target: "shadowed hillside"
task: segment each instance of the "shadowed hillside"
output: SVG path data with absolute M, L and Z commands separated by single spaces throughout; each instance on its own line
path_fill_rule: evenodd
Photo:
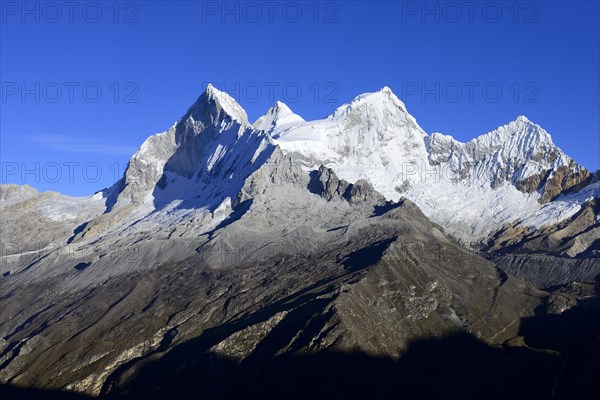
M 205 334 L 175 347 L 163 357 L 147 363 L 110 395 L 100 397 L 114 399 L 316 399 L 413 398 L 428 399 L 587 399 L 600 392 L 600 302 L 597 294 L 580 300 L 576 306 L 558 315 L 548 314 L 548 304 L 538 307 L 536 316 L 522 319 L 518 337 L 508 341 L 501 347 L 491 347 L 466 332 L 457 332 L 442 338 L 422 339 L 411 342 L 406 352 L 397 360 L 354 352 L 324 351 L 316 354 L 298 353 L 279 356 L 270 353 L 286 335 L 285 326 L 273 331 L 240 363 L 208 350 L 219 337 L 228 335 L 231 328 L 226 325 L 214 328 Z M 4 386 L 0 390 L 3 399 L 86 399 L 90 397 L 60 392 L 25 389 Z M 302 321 L 306 316 L 300 313 L 292 317 Z

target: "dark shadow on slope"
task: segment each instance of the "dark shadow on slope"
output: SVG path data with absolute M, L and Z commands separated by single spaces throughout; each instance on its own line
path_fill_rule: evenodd
M 324 279 L 274 303 L 264 307 L 250 314 L 231 321 L 218 327 L 206 329 L 200 336 L 176 346 L 165 355 L 157 361 L 143 367 L 140 374 L 141 378 L 133 382 L 134 387 L 142 388 L 161 380 L 166 371 L 176 371 L 182 364 L 194 364 L 197 359 L 201 359 L 207 351 L 231 335 L 250 326 L 266 321 L 278 313 L 292 310 L 296 308 L 313 307 L 310 305 L 315 299 L 329 296 L 331 301 L 336 295 L 336 288 L 331 282 L 341 277 L 335 276 L 330 278 Z M 135 364 L 140 359 L 134 359 L 117 368 L 106 380 L 102 389 L 101 393 L 110 393 L 115 383 L 119 381 L 123 374 L 127 375 L 129 367 Z
M 286 345 L 299 328 L 306 326 L 311 336 L 323 327 L 323 320 L 328 318 L 327 309 L 329 302 L 321 294 L 313 293 L 300 304 L 290 305 L 290 313 L 282 320 L 282 324 L 268 333 L 248 358 L 240 363 L 210 351 L 211 347 L 237 330 L 268 315 L 255 316 L 234 326 L 227 324 L 209 330 L 198 338 L 176 346 L 162 358 L 147 363 L 129 383 L 120 385 L 121 391 L 101 398 L 129 400 L 178 399 L 408 399 L 593 399 L 600 391 L 597 337 L 600 327 L 599 304 L 585 302 L 555 318 L 541 314 L 524 320 L 521 333 L 529 346 L 555 350 L 554 352 L 514 346 L 492 347 L 463 331 L 440 338 L 426 338 L 413 341 L 398 360 L 373 356 L 359 352 L 349 353 L 326 351 L 314 354 L 299 353 L 277 356 L 275 351 Z M 10 393 L 9 399 L 78 399 L 83 397 L 60 395 L 56 393 L 12 389 L 2 386 L 0 394 Z M 316 316 L 317 322 L 312 326 L 302 323 Z M 267 314 L 287 308 L 281 305 Z M 244 346 L 243 338 L 236 345 Z
M 119 193 L 125 188 L 124 179 L 120 179 L 111 186 L 107 188 L 102 189 L 94 193 L 94 195 L 101 193 L 104 203 L 105 208 L 102 214 L 106 214 L 110 213 L 113 209 L 117 202 Z M 67 239 L 67 244 L 70 244 L 79 233 L 83 232 L 86 227 L 91 221 L 86 221 L 88 222 L 83 223 L 75 229 L 71 237 Z
M 110 213 L 116 205 L 118 198 L 118 194 L 123 190 L 125 185 L 122 177 L 112 186 L 101 191 L 105 199 L 105 209 L 104 214 Z M 128 164 L 126 168 L 129 168 L 129 161 Z
M 551 357 L 525 354 L 519 349 L 496 349 L 485 345 L 469 334 L 458 333 L 442 339 L 426 339 L 413 342 L 404 356 L 399 361 L 375 357 L 360 353 L 326 353 L 310 356 L 283 357 L 275 360 L 261 373 L 251 391 L 250 397 L 261 398 L 287 398 L 304 399 L 308 398 L 373 399 L 399 398 L 405 399 L 453 399 L 542 398 L 545 391 L 545 385 L 531 385 L 529 370 L 545 370 L 553 364 Z
M 137 375 L 142 378 L 135 379 L 131 385 L 136 388 L 145 387 L 161 380 L 166 371 L 176 371 L 180 366 L 193 364 L 212 348 L 236 332 L 266 321 L 280 313 L 289 313 L 275 330 L 275 337 L 271 331 L 268 336 L 274 341 L 282 340 L 282 334 L 288 342 L 292 340 L 285 332 L 295 334 L 300 329 L 299 325 L 312 321 L 313 325 L 303 329 L 305 333 L 309 330 L 315 333 L 320 325 L 322 328 L 323 321 L 317 323 L 307 316 L 326 313 L 325 307 L 338 296 L 338 289 L 342 283 L 357 280 L 363 270 L 378 262 L 385 251 L 397 238 L 393 237 L 373 244 L 366 249 L 353 252 L 343 260 L 344 270 L 339 271 L 304 288 L 262 308 L 217 327 L 206 329 L 200 336 L 176 346 L 156 362 L 150 362 L 152 354 L 146 355 L 141 359 L 134 359 L 122 365 L 107 378 L 101 392 L 105 394 L 112 392 L 114 387 L 120 386 L 132 373 L 129 369 L 138 363 L 145 364 Z M 276 348 L 272 351 L 265 351 L 258 348 L 249 359 L 257 359 L 271 358 L 280 347 L 271 344 L 265 348 Z M 305 341 L 309 339 L 301 337 Z
M 120 386 L 123 390 L 110 398 L 139 399 L 197 398 L 208 399 L 363 399 L 367 398 L 450 399 L 588 399 L 600 392 L 600 299 L 594 295 L 581 300 L 578 305 L 558 316 L 546 314 L 545 306 L 539 306 L 536 316 L 523 319 L 520 331 L 526 346 L 518 345 L 519 340 L 507 342 L 503 347 L 491 347 L 465 331 L 439 338 L 424 338 L 412 342 L 399 360 L 375 357 L 362 353 L 344 353 L 327 351 L 311 354 L 298 352 L 321 332 L 332 317 L 329 306 L 337 295 L 333 287 L 325 282 L 318 291 L 303 291 L 238 320 L 206 331 L 200 337 L 176 346 L 164 357 L 143 366 L 129 383 Z M 285 317 L 268 333 L 241 363 L 213 353 L 210 348 L 241 329 L 267 319 L 282 311 L 288 311 Z M 279 350 L 298 340 L 286 355 L 277 356 Z M 243 346 L 246 342 L 241 338 L 233 346 Z
M 317 170 L 313 170 L 309 172 L 309 181 L 307 187 L 307 189 L 310 193 L 315 194 L 327 200 L 330 200 L 336 197 L 348 201 L 349 197 L 345 196 L 346 193 L 353 185 L 337 176 L 334 170 L 323 166 L 322 166 Z
M 336 193 L 339 185 L 339 181 L 336 176 L 333 183 L 335 187 L 328 188 L 327 185 L 332 183 L 322 181 L 322 176 L 326 170 L 321 169 L 319 170 L 313 170 L 309 172 L 309 181 L 307 186 L 307 190 L 311 193 L 322 197 L 328 199 L 330 199 L 332 195 Z M 332 192 L 327 192 L 329 188 Z M 341 192 L 336 194 L 341 195 Z
M 193 129 L 183 118 L 177 125 L 175 134 L 176 140 L 180 148 L 167 160 L 162 174 L 153 190 L 154 203 L 155 209 L 161 209 L 175 200 L 182 200 L 174 209 L 190 209 L 206 207 L 212 212 L 228 197 L 234 200 L 243 187 L 246 179 L 260 168 L 265 165 L 275 150 L 275 146 L 270 146 L 265 149 L 254 159 L 262 144 L 261 140 L 246 129 L 244 136 L 239 136 L 240 125 L 236 123 L 226 130 L 220 132 L 214 127 L 209 114 L 202 117 L 207 118 L 204 131 L 197 134 L 192 134 Z M 182 193 L 181 188 L 173 190 L 171 186 L 175 177 L 189 179 L 188 186 Z M 229 149 L 225 156 L 212 165 L 212 156 L 222 148 Z M 189 191 L 193 186 L 197 189 Z M 210 169 L 206 168 L 211 165 Z
M 147 380 L 141 375 L 136 376 L 137 384 L 129 387 L 119 395 L 113 395 L 108 398 L 137 399 L 170 399 L 174 398 L 223 399 L 382 399 L 390 398 L 409 399 L 539 399 L 550 398 L 554 377 L 561 370 L 561 361 L 559 357 L 522 348 L 492 348 L 467 333 L 458 333 L 441 339 L 424 339 L 413 342 L 400 360 L 376 357 L 361 353 L 324 352 L 308 355 L 289 355 L 260 360 L 252 359 L 239 363 L 211 352 L 183 359 L 175 368 L 162 370 L 163 375 Z
M 374 264 L 380 260 L 383 254 L 392 243 L 397 240 L 397 236 L 379 241 L 369 246 L 360 249 L 349 254 L 342 262 L 347 271 L 354 272 L 368 267 Z
M 385 214 L 390 211 L 400 207 L 403 205 L 403 200 L 398 201 L 400 202 L 387 201 L 382 205 L 375 205 L 374 207 L 374 211 L 371 217 L 376 217 L 381 216 Z
M 309 182 L 307 186 L 307 190 L 308 189 L 310 193 L 320 196 L 322 195 L 324 190 L 323 185 L 323 184 L 320 180 L 320 176 L 319 171 L 315 170 L 311 171 L 309 171 Z
M 234 208 L 232 213 L 217 225 L 214 229 L 207 233 L 209 240 L 215 232 L 241 219 L 245 213 L 249 210 L 253 203 L 253 199 L 247 199 L 239 204 Z
M 491 347 L 468 333 L 461 332 L 438 338 L 424 338 L 412 341 L 399 360 L 377 357 L 359 352 L 348 353 L 325 351 L 314 354 L 301 353 L 301 349 L 313 340 L 332 321 L 331 306 L 341 282 L 338 275 L 318 282 L 252 313 L 204 331 L 200 336 L 175 346 L 160 358 L 148 358 L 132 376 L 125 368 L 113 376 L 115 393 L 102 397 L 112 399 L 323 399 L 363 399 L 367 398 L 422 399 L 594 399 L 600 391 L 600 293 L 581 299 L 577 305 L 559 315 L 548 314 L 545 305 L 538 307 L 535 316 L 522 319 L 519 333 L 526 346 L 518 345 L 519 339 L 507 342 L 503 347 Z M 264 337 L 244 361 L 238 362 L 215 353 L 211 349 L 236 332 L 269 319 L 282 311 L 287 313 Z M 15 399 L 84 399 L 56 392 L 48 392 L 0 387 L 0 398 Z M 292 352 L 282 356 L 277 352 L 292 342 Z M 163 340 L 167 345 L 178 333 L 170 330 Z M 233 348 L 243 347 L 248 342 L 242 337 L 233 343 Z M 348 278 L 357 277 L 357 273 L 347 273 Z M 595 287 L 600 288 L 600 276 Z
M 92 264 L 89 262 L 81 262 L 74 266 L 74 268 L 78 271 L 82 271 L 88 268 Z
M 83 223 L 74 229 L 72 236 L 68 238 L 67 243 L 67 244 L 71 244 L 75 238 L 79 233 L 83 232 L 86 227 L 89 223 L 89 221 L 84 223 Z
M 7 400 L 75 400 L 90 400 L 94 398 L 86 396 L 83 395 L 56 390 L 48 390 L 24 388 L 6 385 L 0 385 L 0 398 Z
M 595 258 L 600 260 L 600 237 L 593 242 L 592 243 L 587 250 L 577 255 L 577 258 L 581 259 L 590 258 Z
M 527 345 L 539 349 L 549 349 L 559 352 L 562 356 L 562 366 L 560 372 L 556 375 L 553 389 L 556 394 L 557 398 L 586 398 L 587 394 L 600 393 L 600 293 L 596 283 L 596 293 L 578 300 L 577 305 L 557 315 L 546 312 L 547 306 L 543 304 L 536 309 L 536 316 L 522 319 L 519 335 L 523 336 Z

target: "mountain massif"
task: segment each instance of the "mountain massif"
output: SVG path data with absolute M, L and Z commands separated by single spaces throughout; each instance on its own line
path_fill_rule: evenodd
M 359 96 L 324 119 L 307 122 L 279 101 L 253 124 L 235 99 L 211 85 L 168 131 L 150 136 L 130 159 L 122 179 L 90 197 L 76 198 L 19 185 L 0 185 L 2 264 L 0 289 L 0 389 L 13 397 L 94 396 L 113 398 L 363 398 L 396 394 L 411 398 L 582 398 L 600 389 L 600 179 L 562 152 L 545 130 L 523 116 L 465 144 L 441 133 L 426 134 L 389 88 Z

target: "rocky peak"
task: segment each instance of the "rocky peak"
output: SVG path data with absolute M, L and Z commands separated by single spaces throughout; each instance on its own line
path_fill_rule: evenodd
M 569 186 L 569 183 L 559 184 L 556 179 L 577 182 L 581 180 L 575 177 L 567 177 L 571 171 L 575 174 L 582 173 L 587 176 L 578 165 L 555 145 L 549 133 L 522 115 L 514 120 L 490 132 L 465 143 L 460 142 L 447 135 L 435 133 L 425 139 L 429 160 L 432 165 L 448 164 L 458 179 L 487 182 L 493 188 L 501 185 L 505 182 L 510 182 L 523 192 L 530 193 L 540 190 L 542 202 L 547 201 Z M 544 187 L 547 180 L 556 176 L 547 191 Z
M 325 119 L 306 122 L 283 103 L 278 102 L 251 127 L 247 121 L 246 113 L 233 98 L 209 85 L 180 121 L 166 132 L 150 137 L 131 159 L 124 178 L 114 189 L 119 199 L 161 207 L 170 201 L 188 199 L 190 208 L 205 204 L 210 198 L 235 197 L 244 186 L 244 200 L 252 193 L 279 181 L 305 188 L 304 179 L 310 179 L 310 190 L 328 199 L 343 199 L 352 203 L 383 195 L 388 200 L 396 201 L 402 196 L 412 199 L 436 222 L 456 229 L 451 232 L 465 232 L 465 240 L 478 238 L 494 225 L 501 224 L 514 217 L 514 210 L 537 207 L 536 199 L 546 203 L 567 190 L 575 190 L 590 181 L 587 171 L 576 164 L 555 145 L 546 131 L 523 116 L 469 142 L 463 143 L 437 132 L 428 137 L 388 86 L 376 92 L 360 95 Z M 490 223 L 480 224 L 472 215 L 486 215 L 488 211 Z M 255 187 L 244 181 L 257 171 L 252 181 Z M 300 164 L 291 154 L 299 154 L 304 158 Z M 540 196 L 525 196 L 518 192 L 536 193 Z M 323 165 L 335 168 L 335 172 L 324 169 Z M 295 165 L 286 169 L 287 161 Z M 431 167 L 443 164 L 443 169 Z M 309 178 L 305 171 L 313 171 Z M 455 204 L 447 203 L 449 197 Z
M 468 142 L 473 144 L 473 149 L 481 154 L 498 152 L 505 159 L 523 159 L 536 157 L 547 162 L 551 162 L 561 156 L 565 162 L 568 157 L 554 144 L 550 134 L 541 127 L 527 119 L 525 116 L 519 116 L 514 120 L 486 134 L 480 136 Z
M 184 122 L 191 117 L 193 121 L 201 122 L 205 125 L 216 125 L 224 121 L 229 122 L 237 121 L 240 124 L 250 125 L 245 110 L 227 93 L 220 91 L 211 84 L 208 84 L 204 92 L 188 110 L 182 119 Z
M 366 202 L 377 203 L 385 203 L 385 197 L 376 191 L 368 181 L 361 179 L 354 183 L 350 183 L 342 179 L 338 178 L 334 170 L 325 166 L 321 166 L 318 170 L 311 172 L 311 179 L 308 188 L 312 193 L 319 195 L 327 200 L 331 200 L 335 198 L 341 198 L 349 202 L 354 204 Z
M 484 154 L 494 157 L 507 172 L 505 178 L 511 180 L 519 190 L 528 193 L 536 191 L 540 193 L 540 202 L 545 203 L 550 201 L 564 191 L 580 186 L 588 180 L 589 172 L 584 168 L 576 163 L 557 146 L 553 142 L 550 134 L 538 125 L 530 121 L 524 116 L 519 116 L 517 119 L 487 134 L 472 140 L 472 151 L 480 151 Z
M 220 172 L 220 162 L 226 155 L 226 150 L 233 148 L 238 141 L 253 142 L 248 148 L 250 152 L 262 138 L 256 138 L 252 131 L 245 111 L 232 97 L 209 84 L 202 94 L 181 119 L 165 132 L 150 136 L 130 160 L 123 179 L 118 185 L 118 203 L 138 203 L 152 201 L 153 197 L 148 195 L 153 193 L 158 185 L 163 190 L 167 181 L 164 173 L 173 173 L 186 179 L 191 179 L 202 170 Z M 246 134 L 253 137 L 244 141 L 241 137 Z

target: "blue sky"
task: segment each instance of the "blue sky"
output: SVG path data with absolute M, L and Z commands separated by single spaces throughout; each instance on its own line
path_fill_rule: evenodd
M 148 135 L 168 129 L 200 95 L 207 81 L 233 94 L 254 121 L 279 99 L 306 119 L 322 118 L 358 94 L 389 86 L 404 102 L 426 132 L 443 132 L 465 141 L 523 115 L 550 131 L 556 143 L 577 161 L 592 170 L 600 168 L 600 53 L 600 10 L 598 1 L 490 2 L 353 1 L 331 2 L 165 2 L 161 1 L 81 2 L 69 6 L 62 2 L 26 2 L 2 1 L 0 47 L 2 93 L 0 127 L 2 183 L 27 183 L 41 190 L 53 190 L 73 195 L 90 194 L 113 183 L 121 175 L 129 157 Z

